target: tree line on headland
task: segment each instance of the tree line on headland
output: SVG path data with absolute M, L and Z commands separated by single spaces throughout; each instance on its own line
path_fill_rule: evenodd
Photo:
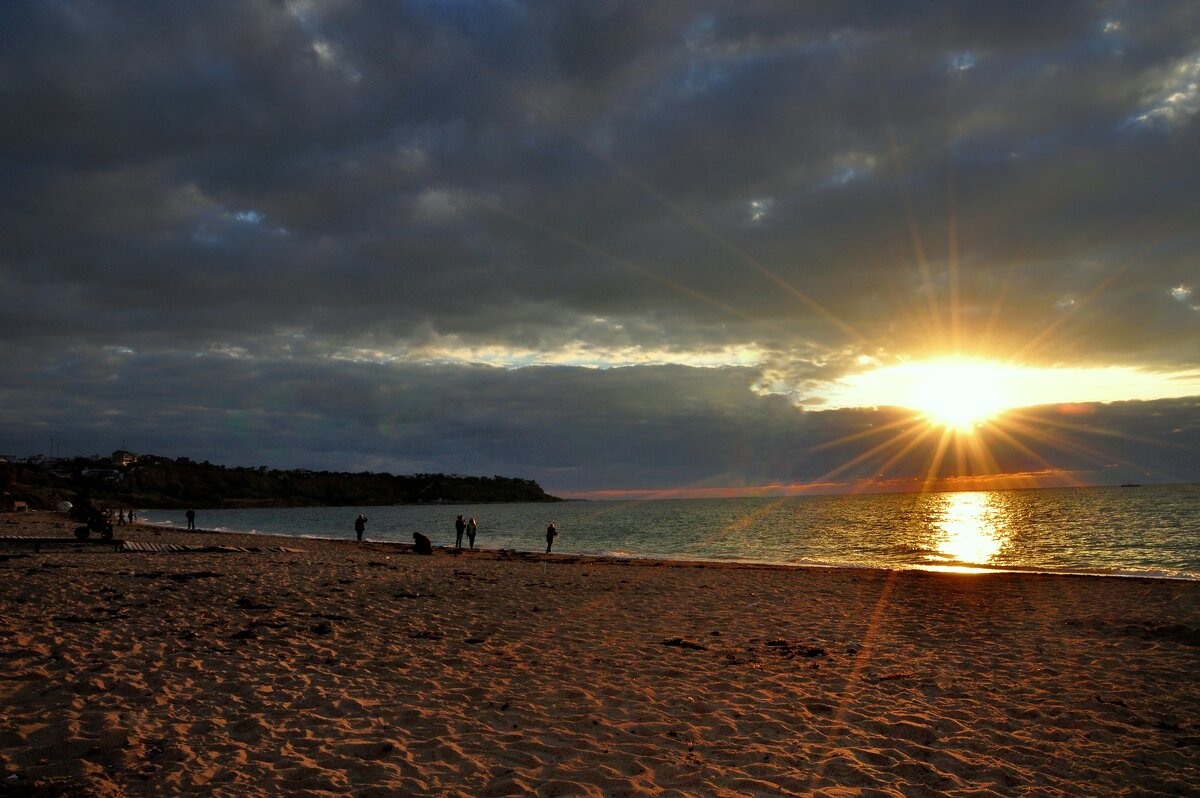
M 546 494 L 536 481 L 518 478 L 430 474 L 397 475 L 369 472 L 358 473 L 237 467 L 150 455 L 119 457 L 120 451 L 110 459 L 82 458 L 38 462 L 0 463 L 0 486 L 7 504 L 22 500 L 33 509 L 54 509 L 62 500 L 75 501 L 84 496 L 102 507 L 126 507 L 172 509 L 188 507 L 225 508 L 300 506 L 357 506 L 438 503 L 554 502 L 562 500 Z

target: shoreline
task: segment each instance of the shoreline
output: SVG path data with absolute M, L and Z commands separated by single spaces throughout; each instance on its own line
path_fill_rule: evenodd
M 485 550 L 417 556 L 406 545 L 135 526 L 117 528 L 118 537 L 163 544 L 163 551 L 116 552 L 101 546 L 0 552 L 0 787 L 48 795 L 266 795 L 609 796 L 932 794 L 958 796 L 1187 795 L 1200 778 L 1200 583 L 1182 580 L 1083 578 L 999 572 L 986 578 L 933 572 L 657 561 Z M 50 517 L 0 515 L 0 534 L 69 537 L 73 523 Z
M 557 551 L 548 556 L 568 556 L 602 560 L 641 561 L 688 564 L 698 566 L 725 566 L 774 567 L 789 569 L 865 570 L 887 572 L 903 572 L 910 571 L 964 575 L 1013 574 L 1071 577 L 1085 577 L 1200 582 L 1200 574 L 1161 570 L 1143 571 L 1131 570 L 1043 569 L 1031 566 L 964 566 L 914 565 L 903 567 L 866 564 L 812 562 L 772 562 L 749 559 L 709 559 L 663 555 L 617 554 L 587 552 Z M 361 543 L 355 539 L 315 535 L 290 535 L 273 532 L 243 531 L 224 529 L 199 529 L 191 531 L 167 524 L 136 521 L 135 525 L 166 532 L 188 534 L 244 535 L 285 540 L 310 540 L 357 545 L 368 544 L 411 548 L 411 544 L 405 542 L 365 538 Z M 545 557 L 545 553 L 531 549 L 512 549 L 481 547 L 473 550 L 479 552 L 514 552 Z M 453 553 L 453 547 L 434 544 L 434 550 Z

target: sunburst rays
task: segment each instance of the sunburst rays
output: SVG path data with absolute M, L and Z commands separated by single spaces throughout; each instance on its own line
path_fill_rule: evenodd
M 858 320 L 837 314 L 790 270 L 753 254 L 696 211 L 635 170 L 622 158 L 596 145 L 557 109 L 515 85 L 481 58 L 465 37 L 451 33 L 462 57 L 471 62 L 518 107 L 604 167 L 629 189 L 629 195 L 648 199 L 669 218 L 728 257 L 729 263 L 795 303 L 797 321 L 818 318 L 847 345 L 863 352 L 885 352 L 893 357 L 981 358 L 1015 366 L 1032 359 L 1044 362 L 1069 349 L 1085 310 L 1110 291 L 1141 252 L 1106 270 L 1070 305 L 1021 337 L 1002 327 L 1021 307 L 1013 287 L 1014 265 L 987 302 L 981 301 L 971 251 L 974 232 L 960 212 L 952 129 L 953 86 L 947 83 L 946 107 L 944 257 L 929 251 L 930 231 L 911 194 L 905 148 L 897 141 L 892 125 L 884 124 L 889 155 L 883 161 L 897 176 L 897 200 L 906 227 L 909 265 L 899 273 L 916 281 L 916 291 L 899 290 L 889 297 L 896 327 L 905 336 L 922 335 L 924 343 L 900 342 L 860 328 Z M 973 396 L 956 395 L 929 402 L 873 401 L 872 406 L 894 405 L 920 411 L 821 442 L 798 455 L 801 459 L 846 448 L 844 459 L 803 484 L 778 486 L 800 492 L 806 486 L 839 480 L 843 490 L 872 491 L 889 488 L 924 491 L 955 487 L 955 480 L 1007 479 L 1006 486 L 1077 483 L 1072 473 L 1054 466 L 1056 454 L 1101 465 L 1124 463 L 1116 453 L 1094 443 L 1097 438 L 1117 441 L 1118 433 L 1039 412 L 1005 410 L 1000 406 L 969 408 L 986 391 L 973 386 Z M 670 278 L 656 268 L 598 242 L 497 202 L 488 204 L 488 210 L 542 236 L 556 240 L 687 298 L 703 311 L 747 323 L 782 340 L 788 340 L 787 323 L 776 317 L 768 320 L 690 282 Z M 671 492 L 678 496 L 719 490 L 729 464 L 710 478 Z M 883 118 L 890 118 L 887 93 L 876 86 Z M 1022 396 L 1006 397 L 999 405 L 1021 405 Z M 934 393 L 948 394 L 953 384 L 949 377 Z M 977 374 L 964 376 L 963 383 L 977 381 Z M 972 302 L 982 314 L 967 313 Z

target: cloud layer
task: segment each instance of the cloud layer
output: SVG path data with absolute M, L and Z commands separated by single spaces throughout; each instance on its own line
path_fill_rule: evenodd
M 874 365 L 959 351 L 1040 366 L 1123 366 L 1174 373 L 1200 369 L 1200 239 L 1200 9 L 1192 2 L 914 3 L 798 9 L 793 4 L 475 3 L 218 2 L 63 2 L 0 7 L 0 291 L 0 348 L 12 376 L 0 390 L 0 446 L 39 451 L 51 434 L 85 451 L 119 446 L 258 464 L 522 474 L 559 489 L 779 482 L 820 477 L 826 464 L 800 465 L 799 448 L 842 435 L 867 411 L 802 412 L 827 400 L 829 381 Z M 1165 402 L 1162 436 L 1195 423 L 1195 403 Z M 1200 478 L 1196 466 L 1137 449 L 1174 478 Z M 1137 413 L 1114 406 L 1097 412 L 1141 435 Z

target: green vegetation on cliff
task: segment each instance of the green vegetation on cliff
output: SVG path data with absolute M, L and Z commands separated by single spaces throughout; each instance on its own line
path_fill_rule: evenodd
M 560 500 L 546 494 L 535 481 L 516 478 L 429 474 L 399 476 L 386 473 L 354 473 L 233 467 L 146 455 L 123 467 L 84 459 L 39 466 L 28 464 L 0 464 L 0 485 L 9 500 L 27 501 L 32 508 L 51 509 L 60 501 L 86 495 L 101 506 L 145 508 L 307 506 L 353 506 L 432 503 L 550 502 Z

